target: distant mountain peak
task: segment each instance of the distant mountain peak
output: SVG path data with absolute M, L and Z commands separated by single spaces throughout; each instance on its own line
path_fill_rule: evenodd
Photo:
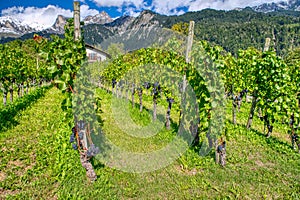
M 140 15 L 149 14 L 154 14 L 152 15 L 157 14 L 153 11 L 149 10 L 143 10 Z
M 84 19 L 84 23 L 87 24 L 104 24 L 112 22 L 114 20 L 104 11 L 102 11 L 102 12 L 94 16 L 88 16 Z
M 52 27 L 52 29 L 53 29 L 57 32 L 59 33 L 63 33 L 64 31 L 64 27 L 67 21 L 67 18 L 61 15 L 58 15 L 54 24 Z
M 11 34 L 16 36 L 20 36 L 24 34 L 29 33 L 36 31 L 36 30 L 28 25 L 29 24 L 24 23 L 17 19 L 13 18 L 9 16 L 2 16 L 4 17 L 0 17 L 0 33 L 4 33 Z
M 266 3 L 256 6 L 252 7 L 255 11 L 262 12 L 268 12 L 281 11 L 285 10 L 300 11 L 300 0 L 288 0 L 284 1 L 281 1 L 276 3 L 274 2 Z

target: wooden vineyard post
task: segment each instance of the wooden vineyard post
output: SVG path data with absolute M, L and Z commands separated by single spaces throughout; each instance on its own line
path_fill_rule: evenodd
M 81 36 L 80 21 L 80 3 L 77 1 L 76 0 L 73 4 L 74 8 L 74 40 L 76 41 L 80 40 Z M 86 134 L 84 134 L 83 137 L 84 137 L 83 140 L 83 144 L 86 149 L 88 147 L 87 142 Z
M 263 52 L 264 50 L 264 52 L 269 50 L 270 44 L 271 39 L 270 38 L 266 38 L 264 49 Z
M 189 31 L 187 41 L 186 55 L 185 56 L 187 65 L 189 62 L 190 64 L 190 55 L 192 47 L 193 41 L 194 30 L 194 26 L 195 22 L 194 21 L 190 21 L 189 26 Z M 185 67 L 184 71 L 182 87 L 182 102 L 185 102 L 185 92 L 187 83 L 186 78 L 186 69 Z M 179 121 L 183 116 L 182 115 L 182 110 L 180 113 L 180 117 Z
M 276 39 L 274 29 L 274 27 L 272 31 L 273 39 L 272 37 L 273 43 L 274 49 L 273 49 L 275 53 L 276 51 Z M 292 43 L 293 43 L 293 42 L 292 41 Z
M 3 94 L 3 105 L 6 106 L 7 102 L 7 90 L 4 85 L 2 89 L 3 91 L 2 90 Z
M 94 181 L 98 178 L 94 170 L 92 165 L 89 161 L 91 155 L 88 155 L 89 148 L 88 145 L 88 136 L 89 138 L 89 144 L 93 146 L 93 144 L 90 137 L 90 126 L 88 122 L 83 120 L 78 121 L 76 116 L 75 119 L 75 130 L 77 137 L 78 144 L 80 156 L 80 161 L 82 165 L 86 170 L 86 174 L 90 181 Z M 74 9 L 74 41 L 79 41 L 81 38 L 80 16 L 80 4 L 77 0 L 73 3 Z
M 185 58 L 186 58 L 186 63 L 190 63 L 191 57 L 190 53 L 191 53 L 192 46 L 193 42 L 194 28 L 195 21 L 194 23 L 194 21 L 190 21 L 189 26 L 189 31 L 187 41 L 187 46 Z M 183 85 L 183 89 L 182 90 L 184 94 L 186 87 L 186 69 L 184 69 Z
M 81 38 L 80 23 L 80 3 L 77 1 L 76 1 L 72 4 L 74 4 L 74 39 L 75 41 L 80 39 Z
M 193 43 L 194 27 L 195 22 L 194 21 L 190 21 L 189 26 L 189 30 L 187 40 L 187 44 L 185 57 L 186 63 L 188 65 L 190 63 L 191 57 L 191 52 Z M 185 94 L 187 85 L 186 74 L 186 70 L 187 66 L 184 69 L 184 72 L 182 86 L 181 92 L 182 90 L 182 95 L 181 99 L 182 103 L 181 103 L 184 107 L 185 103 L 186 96 Z M 182 110 L 184 108 L 181 108 L 180 112 L 179 123 L 180 125 L 180 120 L 183 120 L 184 118 Z
M 194 28 L 195 23 L 194 21 L 190 21 L 189 28 L 188 38 L 187 42 L 186 57 L 186 62 L 189 63 L 190 63 L 190 54 L 192 47 L 193 42 Z

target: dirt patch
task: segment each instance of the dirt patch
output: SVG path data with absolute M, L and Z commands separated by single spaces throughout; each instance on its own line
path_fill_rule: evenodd
M 2 150 L 1 151 L 5 152 L 5 151 L 9 150 L 5 147 L 4 147 L 0 149 Z
M 255 163 L 258 167 L 262 167 L 267 168 L 273 167 L 276 165 L 274 163 L 268 162 L 263 163 L 261 160 L 256 160 Z
M 0 171 L 0 182 L 5 180 L 6 176 L 6 174 L 5 173 Z
M 9 161 L 8 163 L 8 167 L 11 166 L 23 167 L 23 165 L 22 161 L 18 160 L 13 160 L 15 161 Z
M 14 169 L 14 173 L 18 176 L 22 176 L 28 171 L 26 170 L 32 169 L 35 165 L 35 154 L 31 154 L 33 155 L 30 155 L 30 157 L 32 161 L 29 165 L 24 164 L 23 162 L 19 160 L 9 161 L 7 165 L 7 168 L 13 168 L 17 167 L 17 169 Z
M 267 168 L 274 167 L 275 165 L 274 163 L 266 161 L 263 162 L 264 158 L 262 156 L 259 152 L 254 152 L 248 155 L 248 160 L 251 161 L 252 161 L 253 165 L 255 165 L 250 168 L 252 170 L 257 170 L 259 168 Z
M 14 196 L 18 194 L 19 192 L 20 194 L 20 190 L 5 190 L 1 188 L 0 189 L 0 199 L 3 198 L 4 198 L 9 195 Z
M 264 167 L 266 165 L 259 160 L 257 160 L 256 159 L 255 164 L 260 167 Z
M 26 171 L 33 168 L 34 164 L 32 164 L 30 165 L 25 167 L 24 170 Z
M 259 152 L 250 152 L 250 154 L 248 156 L 248 160 L 254 160 L 262 157 L 261 153 Z
M 176 165 L 175 168 L 177 172 L 182 173 L 189 176 L 192 176 L 197 175 L 195 174 L 202 172 L 194 168 L 190 170 L 186 169 L 183 169 L 185 168 L 181 165 Z

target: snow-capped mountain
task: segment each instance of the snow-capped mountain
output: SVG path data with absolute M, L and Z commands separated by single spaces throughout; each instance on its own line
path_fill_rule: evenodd
M 58 15 L 56 20 L 52 27 L 46 29 L 41 27 L 37 28 L 32 25 L 27 24 L 11 17 L 6 16 L 0 17 L 0 37 L 17 37 L 29 33 L 39 31 L 44 31 L 48 33 L 52 33 L 63 34 L 64 30 L 64 26 L 67 20 L 64 16 Z M 85 25 L 98 24 L 105 25 L 110 31 L 115 32 L 122 32 L 126 30 L 128 25 L 132 25 L 131 24 L 135 18 L 133 17 L 124 16 L 114 20 L 104 11 L 94 16 L 88 16 L 83 20 Z M 260 12 L 268 12 L 286 10 L 300 11 L 300 0 L 284 0 L 277 3 L 267 3 L 257 6 L 251 8 L 254 10 Z
M 35 29 L 24 23 L 19 20 L 6 16 L 2 16 L 4 17 L 0 17 L 0 34 L 5 35 L 3 34 L 14 36 L 19 36 L 28 33 L 36 31 Z
M 92 44 L 97 44 L 102 42 L 107 37 L 117 34 L 134 34 L 138 37 L 142 35 L 141 31 L 148 33 L 146 29 L 164 26 L 170 28 L 170 22 L 176 22 L 173 16 L 165 16 L 145 10 L 137 17 L 123 16 L 114 20 L 105 12 L 102 12 L 94 16 L 88 16 L 83 19 L 85 25 L 83 27 L 85 36 L 85 40 Z M 2 43 L 13 40 L 17 37 L 24 39 L 32 38 L 32 36 L 35 32 L 48 38 L 52 34 L 62 35 L 64 32 L 64 28 L 67 18 L 59 14 L 54 24 L 49 28 L 35 28 L 11 17 L 0 17 L 0 43 Z M 246 8 L 245 10 L 249 9 L 255 14 L 253 10 L 261 12 L 268 12 L 282 10 L 295 10 L 292 12 L 299 10 L 300 12 L 300 0 L 289 0 L 276 3 L 270 3 L 250 8 L 251 7 Z M 188 13 L 178 17 L 177 21 L 184 21 L 186 15 L 192 15 L 192 13 Z M 199 16 L 206 15 L 207 10 L 199 11 Z M 242 13 L 244 9 L 239 9 Z M 189 20 L 192 17 L 188 17 Z
M 260 12 L 267 12 L 280 11 L 285 10 L 300 11 L 300 0 L 287 0 L 285 1 L 281 1 L 277 3 L 271 2 L 273 3 L 265 3 L 261 5 L 253 7 L 254 10 Z
M 94 16 L 88 16 L 84 19 L 84 23 L 85 25 L 90 24 L 104 24 L 112 22 L 113 20 L 107 13 L 103 11 L 103 12 L 100 13 Z
M 61 15 L 58 15 L 56 20 L 54 24 L 49 28 L 38 28 L 38 29 L 25 23 L 11 17 L 6 16 L 0 17 L 0 39 L 2 37 L 1 36 L 6 37 L 16 37 L 21 36 L 25 34 L 39 31 L 43 31 L 48 33 L 63 34 L 64 32 L 64 25 L 66 24 L 67 18 Z M 104 24 L 112 22 L 113 20 L 106 12 L 102 12 L 94 16 L 88 16 L 83 20 L 85 25 L 92 24 Z

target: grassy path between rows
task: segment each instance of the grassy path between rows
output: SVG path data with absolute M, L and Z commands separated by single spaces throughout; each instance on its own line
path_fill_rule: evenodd
M 95 183 L 91 183 L 86 179 L 84 170 L 79 162 L 78 153 L 72 149 L 68 141 L 71 130 L 71 119 L 65 116 L 60 107 L 62 96 L 58 89 L 52 88 L 47 91 L 43 97 L 23 111 L 18 112 L 14 117 L 15 123 L 13 127 L 0 131 L 0 199 L 300 199 L 300 155 L 293 151 L 288 143 L 276 138 L 267 139 L 257 131 L 248 131 L 242 126 L 234 126 L 228 120 L 227 147 L 227 164 L 224 169 L 214 163 L 213 155 L 202 157 L 198 155 L 197 149 L 190 149 L 172 164 L 165 168 L 146 173 L 129 173 L 110 168 L 94 159 L 93 164 L 98 177 Z M 100 114 L 103 121 L 103 132 L 113 141 L 117 144 L 124 144 L 125 149 L 132 149 L 136 151 L 146 151 L 142 147 L 146 143 L 139 143 L 137 138 L 126 136 L 116 126 L 109 111 L 111 94 L 107 94 L 101 90 L 97 93 L 102 97 Z M 138 112 L 134 111 L 130 113 L 136 121 L 149 121 L 149 116 L 139 116 Z M 160 138 L 151 140 L 155 148 Z M 167 137 L 163 142 L 167 142 L 173 137 Z M 163 135 L 168 131 L 162 130 Z M 122 143 L 125 136 L 126 142 Z
M 27 198 L 42 197 L 46 198 L 55 196 L 55 181 L 52 177 L 51 170 L 47 167 L 47 162 L 53 161 L 54 158 L 43 156 L 48 156 L 47 151 L 52 151 L 51 143 L 48 144 L 44 142 L 54 137 L 60 126 L 63 115 L 59 105 L 61 100 L 59 91 L 52 88 L 46 92 L 44 97 L 40 98 L 37 102 L 26 109 L 17 113 L 14 117 L 15 126 L 0 134 L 0 159 L 1 163 L 0 168 L 1 172 L 0 173 L 0 199 L 6 196 L 15 195 L 20 198 Z

